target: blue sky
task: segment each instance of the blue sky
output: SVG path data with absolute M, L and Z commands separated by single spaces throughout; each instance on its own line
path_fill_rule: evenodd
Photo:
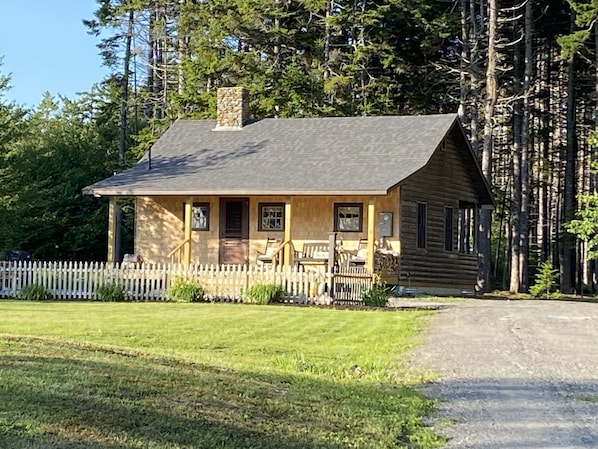
M 19 0 L 15 1 L 3 1 L 0 10 L 0 55 L 3 59 L 0 71 L 3 75 L 11 74 L 11 82 L 12 88 L 3 94 L 4 100 L 13 101 L 21 105 L 32 107 L 39 103 L 44 92 L 48 91 L 58 100 L 59 95 L 73 99 L 77 98 L 77 92 L 88 92 L 94 83 L 100 82 L 108 73 L 108 69 L 102 66 L 102 61 L 96 46 L 98 39 L 88 35 L 82 23 L 82 19 L 91 19 L 97 7 L 96 0 Z

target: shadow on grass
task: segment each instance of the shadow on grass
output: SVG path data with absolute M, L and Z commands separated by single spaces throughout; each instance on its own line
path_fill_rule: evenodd
M 0 339 L 0 447 L 21 448 L 179 448 L 260 448 L 319 449 L 407 447 L 424 449 L 439 446 L 440 442 L 423 423 L 423 416 L 431 412 L 431 402 L 411 389 L 401 386 L 317 379 L 297 373 L 284 375 L 234 371 L 146 355 L 108 352 L 92 347 L 71 347 L 35 340 L 4 341 Z

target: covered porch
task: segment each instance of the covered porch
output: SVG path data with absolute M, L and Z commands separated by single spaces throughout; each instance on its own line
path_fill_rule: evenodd
M 300 267 L 325 272 L 334 267 L 361 267 L 369 271 L 382 274 L 392 283 L 397 283 L 400 242 L 398 238 L 399 189 L 388 195 L 355 196 L 344 198 L 323 196 L 317 197 L 288 196 L 284 197 L 222 197 L 210 198 L 193 196 L 176 198 L 152 207 L 164 215 L 164 210 L 169 210 L 173 216 L 180 209 L 179 224 L 173 223 L 171 233 L 161 230 L 157 236 L 160 244 L 156 250 L 142 239 L 149 239 L 148 222 L 157 222 L 156 217 L 137 219 L 135 252 L 147 261 L 187 265 L 208 264 L 237 264 Z M 119 262 L 116 236 L 118 196 L 110 198 L 107 261 L 112 264 Z M 149 205 L 137 206 L 140 216 L 149 215 Z M 238 204 L 238 212 L 230 211 L 230 204 Z M 160 200 L 151 199 L 154 204 Z

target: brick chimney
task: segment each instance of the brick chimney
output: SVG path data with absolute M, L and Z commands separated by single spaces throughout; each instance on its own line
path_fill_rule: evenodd
M 249 101 L 249 94 L 248 89 L 241 87 L 225 87 L 217 89 L 217 124 L 215 130 L 222 130 L 241 129 L 248 119 Z

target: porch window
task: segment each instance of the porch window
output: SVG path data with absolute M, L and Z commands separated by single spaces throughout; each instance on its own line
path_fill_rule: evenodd
M 285 206 L 281 203 L 259 203 L 259 216 L 258 231 L 283 231 L 285 218 L 284 215 Z
M 454 223 L 453 218 L 454 216 L 452 207 L 445 207 L 444 228 L 444 249 L 447 251 L 453 251 L 453 231 Z
M 209 230 L 209 203 L 196 203 L 194 202 L 192 206 L 192 230 L 196 230 L 205 231 Z
M 334 208 L 335 217 L 334 230 L 337 232 L 343 231 L 344 232 L 361 232 L 363 228 L 363 205 L 360 203 L 335 203 Z
M 417 248 L 422 249 L 426 249 L 427 233 L 427 203 L 417 203 Z
M 459 217 L 459 251 L 466 254 L 475 254 L 476 248 L 476 218 L 477 212 L 475 204 L 467 202 L 460 202 Z

